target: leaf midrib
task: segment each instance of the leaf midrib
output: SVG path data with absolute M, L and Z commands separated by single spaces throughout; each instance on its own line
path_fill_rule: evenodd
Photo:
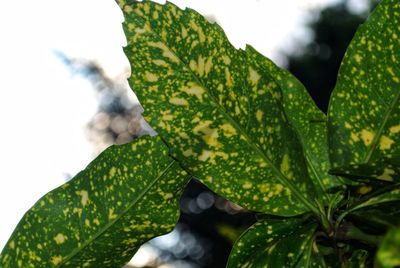
M 400 100 L 400 92 L 399 90 L 396 96 L 392 102 L 386 110 L 386 113 L 381 125 L 373 139 L 371 146 L 368 148 L 367 153 L 362 162 L 363 163 L 368 163 L 370 160 L 372 156 L 375 151 L 379 141 L 382 135 L 384 130 L 392 111 L 395 107 L 396 103 Z
M 211 101 L 215 104 L 217 108 L 228 120 L 243 136 L 250 145 L 263 159 L 267 163 L 271 169 L 275 174 L 280 182 L 288 187 L 297 197 L 307 207 L 312 211 L 318 215 L 319 213 L 318 209 L 314 206 L 307 200 L 303 196 L 289 180 L 289 179 L 282 174 L 275 166 L 271 160 L 256 146 L 252 140 L 248 135 L 242 128 L 225 110 L 215 99 L 213 95 L 210 91 L 191 69 L 187 67 L 187 65 L 176 53 L 169 45 L 168 43 L 164 41 L 157 31 L 152 28 L 150 24 L 141 17 L 135 14 L 131 14 L 141 20 L 150 27 L 151 31 L 170 51 L 172 53 L 177 57 L 185 69 L 187 69 L 198 84 L 208 91 Z M 247 57 L 246 60 L 247 63 Z
M 168 171 L 176 162 L 174 159 L 144 190 L 141 194 L 137 196 L 130 205 L 119 214 L 115 220 L 111 221 L 102 228 L 97 232 L 90 238 L 83 243 L 80 247 L 76 248 L 68 255 L 64 258 L 63 258 L 62 262 L 58 265 L 55 267 L 61 267 L 67 262 L 89 245 L 96 239 L 104 233 L 113 225 L 132 208 L 145 194 L 147 194 L 157 181 L 167 173 Z

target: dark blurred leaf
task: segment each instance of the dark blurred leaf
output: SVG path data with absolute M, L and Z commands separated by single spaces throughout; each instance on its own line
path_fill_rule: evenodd
M 400 228 L 398 227 L 396 228 L 392 228 L 387 234 L 384 238 L 379 247 L 376 257 L 377 263 L 383 267 L 387 268 L 392 267 L 400 267 Z

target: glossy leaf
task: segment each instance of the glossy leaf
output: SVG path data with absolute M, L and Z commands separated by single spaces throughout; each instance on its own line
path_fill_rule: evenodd
M 389 268 L 390 267 L 400 267 L 400 227 L 390 229 L 381 243 L 376 256 L 377 261 L 381 267 Z
M 273 80 L 277 83 L 283 94 L 283 104 L 285 112 L 289 121 L 294 127 L 297 132 L 303 147 L 308 170 L 315 187 L 318 191 L 320 197 L 326 197 L 328 190 L 341 184 L 340 180 L 336 177 L 328 174 L 330 166 L 328 151 L 327 136 L 326 115 L 317 107 L 305 88 L 294 76 L 287 71 L 280 68 L 267 58 L 262 56 L 253 48 L 247 45 L 246 52 L 250 54 L 257 54 L 261 56 L 261 63 Z
M 316 224 L 302 224 L 299 220 L 293 219 L 285 220 L 265 220 L 258 222 L 247 230 L 236 242 L 229 258 L 227 267 L 296 267 L 325 267 L 323 260 L 318 255 L 317 248 L 314 238 L 316 228 Z
M 169 156 L 165 146 L 158 137 L 143 137 L 128 144 L 110 147 L 99 156 L 85 169 L 68 182 L 45 195 L 25 214 L 3 250 L 0 259 L 0 267 L 120 267 L 130 260 L 141 244 L 153 237 L 163 234 L 171 230 L 177 221 L 179 214 L 178 198 L 189 177 Z
M 364 209 L 368 208 L 372 208 L 378 205 L 382 206 L 380 205 L 387 203 L 400 201 L 400 190 L 398 184 L 397 187 L 393 186 L 394 189 L 383 193 L 382 194 L 366 196 L 367 197 L 363 198 L 361 202 L 356 203 L 356 204 L 351 206 L 343 213 L 339 216 L 339 218 L 338 222 L 339 222 L 346 216 L 350 213 L 354 212 L 355 211 Z M 371 187 L 367 186 L 363 186 L 365 187 L 365 191 L 367 191 L 371 189 Z
M 378 180 L 376 181 L 395 182 L 400 182 L 400 156 L 398 155 L 395 157 L 386 157 L 364 164 L 359 164 L 335 168 L 330 171 L 330 173 L 346 177 L 355 180 L 370 181 Z
M 331 160 L 334 167 L 365 163 L 378 160 L 389 154 L 398 153 L 400 149 L 400 53 L 400 2 L 396 0 L 382 0 L 366 22 L 357 32 L 347 51 L 341 66 L 336 86 L 332 94 L 329 106 L 328 118 L 330 153 Z
M 279 215 L 293 215 L 312 210 L 317 211 L 313 203 L 315 196 L 315 190 L 309 178 L 300 142 L 285 115 L 282 103 L 282 94 L 278 86 L 259 63 L 260 55 L 248 55 L 243 51 L 237 50 L 230 44 L 221 28 L 216 24 L 211 24 L 196 12 L 187 8 L 184 12 L 170 3 L 162 6 L 149 1 L 128 3 L 122 0 L 119 3 L 125 15 L 124 27 L 128 41 L 125 51 L 132 65 L 132 75 L 129 81 L 144 106 L 146 118 L 150 124 L 163 138 L 171 149 L 171 153 L 190 172 L 217 193 L 249 209 Z

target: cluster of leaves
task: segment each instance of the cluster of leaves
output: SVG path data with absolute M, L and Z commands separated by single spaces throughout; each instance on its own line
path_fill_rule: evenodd
M 41 198 L 20 222 L 3 251 L 0 260 L 3 267 L 117 267 L 125 264 L 143 242 L 172 228 L 178 216 L 178 198 L 189 178 L 195 177 L 218 194 L 250 210 L 257 212 L 257 223 L 242 234 L 236 242 L 228 262 L 228 267 L 336 267 L 340 264 L 345 267 L 378 265 L 388 267 L 400 265 L 400 217 L 397 207 L 400 202 L 400 70 L 399 66 L 400 4 L 397 0 L 383 0 L 357 33 L 346 52 L 330 102 L 327 116 L 317 108 L 302 84 L 288 72 L 281 69 L 250 46 L 237 50 L 230 44 L 221 28 L 190 9 L 182 10 L 170 3 L 162 5 L 148 1 L 138 2 L 119 0 L 119 4 L 125 15 L 124 29 L 129 43 L 125 51 L 133 67 L 129 81 L 145 108 L 145 117 L 158 133 L 159 137 L 143 137 L 125 145 L 110 147 L 72 180 Z

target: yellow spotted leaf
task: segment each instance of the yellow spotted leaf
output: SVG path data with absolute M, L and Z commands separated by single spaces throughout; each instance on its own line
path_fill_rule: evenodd
M 326 115 L 317 107 L 305 88 L 294 76 L 287 71 L 282 69 L 275 65 L 272 61 L 258 53 L 253 47 L 247 45 L 246 52 L 251 55 L 259 55 L 261 65 L 267 70 L 272 82 L 274 81 L 279 87 L 283 94 L 283 106 L 289 122 L 293 125 L 299 137 L 302 144 L 307 165 L 308 171 L 318 193 L 320 198 L 328 199 L 329 197 L 327 193 L 329 189 L 341 185 L 340 180 L 336 177 L 328 174 L 330 167 L 327 138 Z
M 222 29 L 215 23 L 210 23 L 195 11 L 188 9 L 182 10 L 170 3 L 162 5 L 147 1 L 139 2 L 122 0 L 118 2 L 125 15 L 124 28 L 128 42 L 125 52 L 132 64 L 132 74 L 129 81 L 145 109 L 144 115 L 154 129 L 158 132 L 169 147 L 173 156 L 180 162 L 183 167 L 217 193 L 249 209 L 277 215 L 294 215 L 310 211 L 318 212 L 314 203 L 316 192 L 309 176 L 301 144 L 284 111 L 282 100 L 282 93 L 278 85 L 268 76 L 268 72 L 259 62 L 261 56 L 248 54 L 244 51 L 235 49 L 228 41 Z
M 70 181 L 42 197 L 23 217 L 0 255 L 0 266 L 5 268 L 34 267 L 121 267 L 130 260 L 141 244 L 154 237 L 166 233 L 174 227 L 179 215 L 178 199 L 182 190 L 189 179 L 187 173 L 183 171 L 175 161 L 168 157 L 168 150 L 159 138 L 143 137 L 125 145 L 111 147 L 106 150 Z
M 255 224 L 246 231 L 236 242 L 230 255 L 227 268 L 245 267 L 249 268 L 264 267 L 327 267 L 323 259 L 318 252 L 314 236 L 317 225 L 313 223 L 305 224 L 296 219 L 289 219 L 285 220 L 263 220 Z
M 332 94 L 329 106 L 328 117 L 330 156 L 333 167 L 362 164 L 378 160 L 386 155 L 398 153 L 400 149 L 400 22 L 400 2 L 396 0 L 383 0 L 370 16 L 366 23 L 360 27 L 349 47 L 340 68 L 336 86 Z

